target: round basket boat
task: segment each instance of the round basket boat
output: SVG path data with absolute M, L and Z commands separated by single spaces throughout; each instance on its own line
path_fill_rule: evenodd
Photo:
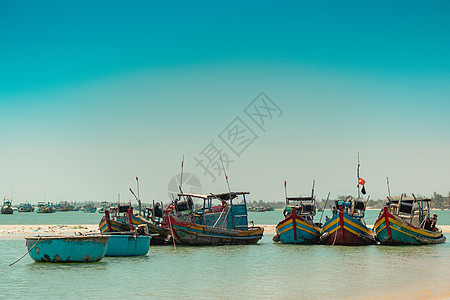
M 26 237 L 26 245 L 29 250 L 29 254 L 32 259 L 39 262 L 65 263 L 72 262 L 96 262 L 101 260 L 105 256 L 110 236 L 94 235 L 92 236 L 48 236 Z

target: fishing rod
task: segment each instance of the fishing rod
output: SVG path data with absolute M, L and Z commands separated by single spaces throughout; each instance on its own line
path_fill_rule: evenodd
M 330 193 L 329 191 L 326 201 L 326 202 L 324 206 L 324 209 L 322 210 L 322 214 L 319 221 L 319 225 L 321 222 L 321 220 L 323 216 L 327 203 L 329 199 Z

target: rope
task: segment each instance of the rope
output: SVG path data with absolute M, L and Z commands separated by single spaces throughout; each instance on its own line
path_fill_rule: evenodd
M 42 237 L 39 237 L 35 244 L 29 249 L 27 253 L 26 253 L 20 258 L 14 262 L 7 266 L 11 266 L 18 262 L 22 259 L 34 248 L 41 238 Z
M 169 223 L 169 226 L 171 231 L 172 237 L 174 248 L 175 251 L 176 249 L 176 245 L 175 238 L 172 225 L 170 219 L 169 215 L 167 218 Z
M 336 241 L 337 235 L 337 233 L 338 229 L 336 229 L 335 233 L 335 237 L 332 245 L 330 246 L 333 247 Z

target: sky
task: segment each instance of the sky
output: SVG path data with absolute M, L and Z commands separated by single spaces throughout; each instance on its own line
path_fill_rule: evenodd
M 166 1 L 1 1 L 0 6 L 0 196 L 13 198 L 14 202 L 61 201 L 116 201 L 120 193 L 122 201 L 132 199 L 129 188 L 135 189 L 138 175 L 142 201 L 167 201 L 177 189 L 183 158 L 183 191 L 188 192 L 218 193 L 229 190 L 223 173 L 225 168 L 231 190 L 250 191 L 249 200 L 284 201 L 284 180 L 290 196 L 309 194 L 314 179 L 317 198 L 356 194 L 358 151 L 360 159 L 360 176 L 366 180 L 366 190 L 373 200 L 386 197 L 386 177 L 389 177 L 391 194 L 430 195 L 434 192 L 447 195 L 450 190 L 450 18 L 450 3 L 446 1 L 377 1 L 315 1 L 246 1 Z

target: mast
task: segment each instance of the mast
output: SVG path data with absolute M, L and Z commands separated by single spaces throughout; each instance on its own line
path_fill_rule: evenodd
M 287 189 L 286 185 L 287 187 L 286 179 L 284 182 L 285 194 L 286 205 L 288 205 L 287 193 Z
M 359 151 L 356 153 L 358 153 L 357 155 L 358 159 L 357 170 L 357 179 L 358 185 L 357 183 L 358 193 L 358 200 L 360 197 L 360 191 L 359 180 L 360 176 L 359 174 L 360 164 L 359 155 Z
M 137 192 L 138 196 L 137 197 L 139 208 L 139 215 L 141 215 L 141 210 L 142 210 L 141 206 L 141 202 L 139 192 L 139 183 L 138 178 L 136 175 L 137 188 Z

